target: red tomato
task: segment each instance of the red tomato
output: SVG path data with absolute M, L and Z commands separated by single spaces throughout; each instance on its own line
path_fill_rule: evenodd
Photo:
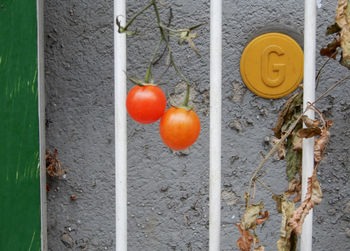
M 164 143 L 170 148 L 174 150 L 182 150 L 187 148 L 193 144 L 199 136 L 200 132 L 200 121 L 196 113 L 192 110 L 187 110 L 184 108 L 172 107 L 164 113 L 161 119 L 159 128 L 161 137 Z
M 166 106 L 166 97 L 163 91 L 158 87 L 154 85 L 150 85 L 140 86 L 137 85 L 131 89 L 128 94 L 126 100 L 126 104 L 127 110 L 130 116 L 136 121 L 143 124 L 147 124 L 152 123 L 158 120 L 163 114 L 165 110 Z

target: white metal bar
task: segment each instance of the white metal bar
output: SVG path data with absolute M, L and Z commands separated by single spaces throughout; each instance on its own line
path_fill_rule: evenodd
M 45 128 L 45 102 L 44 67 L 44 25 L 43 4 L 43 0 L 36 0 L 37 14 L 37 39 L 38 77 L 38 102 L 39 124 L 39 148 L 40 181 L 40 191 L 41 213 L 41 251 L 47 251 L 47 201 L 46 178 L 46 164 L 45 153 L 46 149 Z
M 316 54 L 316 0 L 305 0 L 304 33 L 304 94 L 303 98 L 304 110 L 306 109 L 308 102 L 313 102 L 315 99 L 315 70 L 316 64 L 315 60 Z M 303 149 L 302 172 L 302 198 L 304 199 L 306 194 L 308 177 L 312 177 L 314 165 L 314 155 L 313 151 L 314 147 L 314 138 L 303 140 Z M 301 239 L 301 251 L 312 251 L 312 223 L 313 213 L 311 209 L 309 214 L 306 218 L 303 225 Z M 310 118 L 314 119 L 314 112 L 310 110 L 306 113 Z
M 125 73 L 126 69 L 126 35 L 118 33 L 118 28 L 115 22 L 117 17 L 121 21 L 121 25 L 125 25 L 126 11 L 126 0 L 114 0 L 114 91 L 115 113 L 115 179 L 116 201 L 116 251 L 127 251 L 127 134 L 126 111 L 125 103 L 126 99 L 126 77 Z
M 210 174 L 209 209 L 209 251 L 220 251 L 220 237 L 221 215 L 221 109 L 221 94 L 222 72 L 222 11 L 222 0 L 211 0 L 210 5 Z

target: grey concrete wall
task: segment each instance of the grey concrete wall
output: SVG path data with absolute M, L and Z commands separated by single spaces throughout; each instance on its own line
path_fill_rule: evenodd
M 46 0 L 45 5 L 45 50 L 47 105 L 47 146 L 51 149 L 57 148 L 62 165 L 67 171 L 66 179 L 47 179 L 51 189 L 48 193 L 48 243 L 50 251 L 71 250 L 115 250 L 114 179 L 113 72 L 113 1 L 98 1 L 86 0 L 60 1 Z M 199 29 L 199 36 L 195 42 L 202 55 L 198 57 L 187 45 L 177 46 L 176 41 L 172 44 L 176 60 L 188 78 L 194 83 L 192 93 L 193 106 L 200 116 L 202 127 L 198 141 L 188 150 L 183 152 L 173 152 L 163 145 L 158 134 L 158 122 L 151 125 L 140 125 L 128 118 L 128 250 L 208 250 L 209 96 L 209 24 Z M 252 34 L 269 23 L 279 23 L 293 27 L 303 33 L 303 0 L 270 1 L 264 0 L 228 1 L 224 3 L 223 30 L 223 69 L 222 174 L 222 250 L 237 250 L 238 230 L 234 225 L 242 215 L 244 208 L 243 194 L 247 187 L 249 179 L 258 163 L 270 148 L 268 141 L 282 104 L 284 100 L 265 100 L 251 93 L 242 82 L 239 71 L 239 62 L 241 53 Z M 314 210 L 314 227 L 313 244 L 314 250 L 350 250 L 349 145 L 350 141 L 349 116 L 350 111 L 349 88 L 345 85 L 333 92 L 319 104 L 319 108 L 335 121 L 327 156 L 320 167 L 318 175 L 324 194 L 324 201 Z M 153 15 L 149 12 L 135 23 L 144 36 L 128 38 L 128 73 L 143 76 L 148 59 L 157 44 L 157 30 L 150 24 L 154 19 Z M 181 27 L 209 20 L 209 1 L 166 1 L 173 11 L 172 27 Z M 256 200 L 263 199 L 267 210 L 272 214 L 271 219 L 257 232 L 266 250 L 275 250 L 275 243 L 278 238 L 280 217 L 276 212 L 270 193 L 260 188 Z M 282 192 L 286 187 L 284 162 L 272 159 L 267 165 L 263 180 L 277 192 Z M 326 0 L 318 11 L 318 49 L 330 40 L 324 36 L 325 29 L 333 20 L 336 1 Z M 163 80 L 167 85 L 162 87 L 175 102 L 181 100 L 184 86 L 179 77 L 171 69 Z M 331 62 L 325 71 L 318 93 L 323 91 L 337 80 L 349 73 L 335 62 Z M 128 17 L 144 5 L 144 1 L 127 1 Z M 158 76 L 165 68 L 165 58 L 155 66 L 154 73 Z M 162 16 L 165 23 L 169 14 L 163 7 Z M 325 59 L 317 57 L 318 68 Z M 70 200 L 70 195 L 77 195 L 77 200 Z

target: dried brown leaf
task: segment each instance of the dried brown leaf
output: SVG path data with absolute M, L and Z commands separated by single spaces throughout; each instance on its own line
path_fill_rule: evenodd
M 263 202 L 259 202 L 261 203 L 255 205 L 253 204 L 248 207 L 245 212 L 242 218 L 241 225 L 244 230 L 251 229 L 255 229 L 255 228 L 257 224 L 257 218 L 260 214 L 264 206 Z
M 308 128 L 303 128 L 298 131 L 298 136 L 301 138 L 309 138 L 317 136 L 320 136 L 322 132 L 321 128 L 319 127 L 310 127 Z
M 277 152 L 279 159 L 283 160 L 285 158 L 286 152 L 285 142 L 284 142 L 280 144 L 278 149 Z M 273 141 L 272 141 L 275 145 L 279 143 L 280 139 L 275 139 L 277 138 L 273 139 Z
M 303 115 L 301 119 L 302 119 L 302 120 L 306 126 L 307 127 L 318 127 L 320 125 L 320 121 L 315 119 L 316 120 L 310 119 L 307 115 Z
M 296 233 L 301 234 L 302 229 L 302 225 L 305 219 L 309 212 L 314 206 L 314 205 L 318 205 L 322 200 L 322 192 L 319 183 L 316 178 L 316 169 L 314 169 L 314 171 L 313 176 L 308 178 L 308 183 L 307 192 L 304 200 L 297 210 L 294 211 L 291 218 L 288 223 L 289 225 Z
M 241 235 L 241 236 L 237 241 L 237 245 L 240 249 L 240 251 L 250 251 L 251 247 L 253 243 L 254 239 L 252 235 L 249 230 L 245 230 L 240 226 L 242 225 L 238 223 L 236 224 L 238 228 Z
M 61 168 L 61 166 L 60 162 L 57 158 L 58 151 L 56 148 L 52 154 L 50 150 L 46 150 L 45 158 L 46 160 L 46 171 L 49 176 L 54 177 L 62 177 L 60 176 L 66 173 L 66 171 L 65 170 Z
M 292 216 L 295 207 L 294 203 L 285 199 L 286 200 L 282 200 L 281 205 L 281 210 L 282 216 L 280 232 L 280 238 L 277 242 L 276 244 L 278 251 L 292 251 L 296 250 L 297 242 L 297 237 L 293 230 L 288 224 L 288 223 Z
M 340 36 L 339 38 L 338 36 L 334 38 L 331 43 L 330 43 L 325 47 L 321 48 L 320 53 L 321 56 L 326 56 L 331 58 L 336 59 L 336 56 L 338 52 L 338 47 L 342 46 L 341 45 L 340 40 Z
M 279 213 L 282 213 L 282 201 L 286 200 L 285 199 L 285 195 L 284 194 L 278 195 L 274 194 L 272 197 L 272 199 L 276 201 L 276 208 Z
M 296 119 L 299 115 L 301 111 L 302 104 L 302 100 L 303 92 L 297 92 L 291 96 L 286 102 L 282 109 L 282 110 L 279 114 L 279 116 L 275 126 L 272 130 L 277 138 L 281 138 L 281 135 L 288 130 L 288 128 Z
M 315 163 L 319 163 L 322 159 L 323 158 L 326 147 L 329 141 L 330 131 L 329 133 L 329 128 L 333 125 L 333 121 L 331 120 L 325 120 L 325 124 L 322 129 L 321 136 L 320 138 L 315 140 L 314 147 L 314 159 Z
M 260 212 L 259 214 L 260 218 L 257 218 L 256 221 L 256 225 L 259 225 L 263 223 L 267 220 L 268 220 L 269 216 L 269 212 L 267 211 L 263 212 Z
M 341 34 L 341 38 L 342 56 L 340 62 L 341 64 L 349 69 L 350 69 L 350 27 L 348 26 L 343 28 L 342 29 Z
M 253 251 L 265 251 L 265 248 L 262 246 L 260 246 L 256 248 L 255 247 Z
M 337 23 L 335 23 L 327 27 L 326 35 L 329 35 L 340 32 L 341 30 L 341 29 Z
M 296 195 L 293 200 L 294 204 L 295 203 L 299 201 L 300 201 L 301 197 L 301 180 L 296 178 L 291 181 L 290 181 L 288 185 L 288 190 L 284 192 L 286 196 L 290 196 L 294 194 L 296 194 Z
M 291 140 L 292 145 L 292 149 L 290 150 L 294 151 L 301 151 L 302 149 L 302 138 L 297 134 L 293 133 Z M 290 147 L 288 148 L 290 149 Z
M 336 23 L 341 29 L 348 24 L 348 17 L 347 15 L 348 11 L 348 7 L 349 1 L 347 0 L 338 0 L 338 4 L 336 10 L 336 14 L 335 21 Z
M 336 10 L 336 14 L 335 21 L 341 29 L 340 34 L 340 44 L 342 48 L 342 55 L 340 63 L 350 69 L 350 14 L 349 1 L 347 0 L 338 0 L 338 5 Z

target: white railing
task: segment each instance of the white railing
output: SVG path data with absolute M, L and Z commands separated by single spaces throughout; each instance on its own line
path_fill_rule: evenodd
M 210 185 L 209 197 L 210 199 L 209 206 L 209 251 L 220 251 L 221 206 L 221 98 L 222 64 L 222 37 L 221 33 L 222 15 L 222 0 L 212 0 L 210 7 L 210 80 Z M 115 156 L 116 206 L 116 251 L 127 251 L 127 131 L 125 102 L 126 94 L 126 39 L 125 34 L 119 34 L 115 22 L 117 16 L 121 22 L 121 25 L 125 25 L 125 0 L 114 0 L 114 28 L 115 92 Z M 304 110 L 307 102 L 312 102 L 315 97 L 315 54 L 316 32 L 316 4 L 315 0 L 305 0 L 304 62 Z M 309 140 L 304 140 L 303 151 L 303 186 L 302 193 L 304 199 L 307 186 L 307 178 L 312 176 L 313 168 L 313 139 Z M 301 251 L 312 251 L 312 210 L 304 223 L 301 241 Z M 312 111 L 308 111 L 308 116 L 313 117 Z
M 222 72 L 222 0 L 211 0 L 210 3 L 210 150 L 210 174 L 209 181 L 210 185 L 209 190 L 209 251 L 220 251 L 220 238 L 221 216 L 221 109 L 221 94 Z
M 114 62 L 115 66 L 114 71 L 114 90 L 115 112 L 115 175 L 116 209 L 116 251 L 127 251 L 127 125 L 125 103 L 126 99 L 126 35 L 118 33 L 118 28 L 116 25 L 116 18 L 119 18 L 121 25 L 125 25 L 126 14 L 125 5 L 125 0 L 114 0 Z
M 313 102 L 315 99 L 315 76 L 316 68 L 315 70 L 316 46 L 316 0 L 305 0 L 305 8 L 304 41 L 304 94 L 303 98 L 304 110 L 305 110 L 308 102 Z M 302 180 L 302 199 L 304 199 L 306 194 L 308 177 L 312 177 L 314 165 L 314 156 L 313 152 L 314 146 L 314 138 L 312 138 L 303 140 Z M 304 221 L 301 238 L 301 251 L 312 251 L 312 218 L 313 212 L 311 209 L 309 214 Z M 314 119 L 314 112 L 310 110 L 305 114 Z

